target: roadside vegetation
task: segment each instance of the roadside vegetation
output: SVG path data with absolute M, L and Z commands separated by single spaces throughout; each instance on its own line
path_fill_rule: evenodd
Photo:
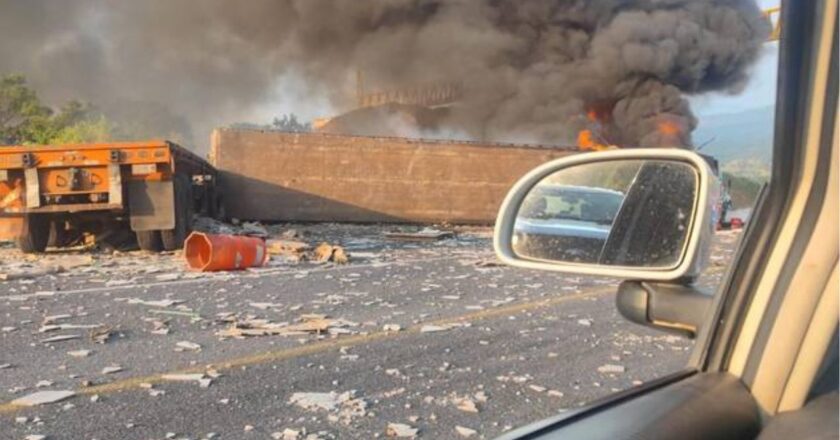
M 35 90 L 28 85 L 24 76 L 15 74 L 0 76 L 0 145 L 47 144 L 93 142 L 112 140 L 117 127 L 91 104 L 75 100 L 70 101 L 56 109 L 44 104 L 40 99 Z

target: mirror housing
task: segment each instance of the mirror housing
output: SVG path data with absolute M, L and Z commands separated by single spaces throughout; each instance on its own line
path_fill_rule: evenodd
M 496 222 L 494 234 L 494 248 L 501 261 L 512 266 L 586 275 L 616 277 L 629 280 L 674 281 L 690 280 L 699 275 L 708 260 L 711 242 L 719 210 L 720 183 L 706 159 L 694 152 L 677 149 L 626 149 L 589 153 L 583 153 L 549 162 L 534 169 L 519 180 L 508 193 L 500 209 Z M 565 169 L 613 161 L 635 161 L 677 162 L 688 165 L 696 172 L 697 182 L 694 209 L 691 215 L 685 243 L 675 265 L 671 267 L 635 267 L 606 265 L 602 264 L 542 260 L 524 257 L 516 253 L 513 246 L 514 228 L 522 203 L 536 185 L 551 175 Z
M 634 281 L 624 281 L 619 286 L 616 298 L 616 306 L 620 313 L 628 320 L 641 325 L 692 338 L 700 331 L 712 302 L 713 295 L 690 286 L 671 283 L 654 283 Z

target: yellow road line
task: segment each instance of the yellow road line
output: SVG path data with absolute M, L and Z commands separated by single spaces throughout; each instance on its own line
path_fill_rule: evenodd
M 382 340 L 388 340 L 419 333 L 422 327 L 428 325 L 442 325 L 483 320 L 551 306 L 566 302 L 615 292 L 615 286 L 597 288 L 572 295 L 514 304 L 481 310 L 463 315 L 428 321 L 408 328 L 404 331 L 394 332 L 381 331 L 320 341 L 296 347 L 253 354 L 222 361 L 210 363 L 217 371 L 231 370 L 240 367 L 287 360 L 299 357 L 317 354 L 341 347 L 351 347 Z M 208 369 L 205 365 L 163 373 L 129 378 L 100 385 L 96 385 L 75 390 L 78 395 L 109 394 L 139 388 L 140 384 L 147 383 L 152 384 L 168 382 L 163 376 L 174 374 L 205 373 Z M 28 407 L 7 403 L 0 404 L 0 414 L 10 414 Z

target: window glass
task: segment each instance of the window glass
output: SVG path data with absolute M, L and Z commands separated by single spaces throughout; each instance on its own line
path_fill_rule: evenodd
M 694 283 L 713 290 L 726 272 L 759 191 L 769 180 L 777 60 L 778 0 L 584 0 L 422 0 L 303 0 L 201 1 L 0 0 L 0 437 L 19 439 L 203 439 L 488 438 L 684 369 L 694 345 L 691 339 L 630 323 L 614 307 L 618 279 L 512 268 L 499 263 L 493 249 L 492 224 L 510 187 L 533 168 L 556 158 L 634 148 L 686 149 L 702 153 L 723 185 L 709 262 Z M 525 200 L 517 231 L 520 246 L 547 259 L 670 268 L 679 262 L 694 199 L 694 171 L 639 161 L 550 177 Z M 686 178 L 657 186 L 644 181 L 667 171 Z M 624 240 L 626 230 L 646 231 Z M 526 244 L 528 234 L 546 239 Z

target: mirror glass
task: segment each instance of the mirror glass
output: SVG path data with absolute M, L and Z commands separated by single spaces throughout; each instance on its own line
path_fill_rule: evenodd
M 684 162 L 669 160 L 641 160 L 635 159 L 587 163 L 564 168 L 549 175 L 532 187 L 519 206 L 512 236 L 512 250 L 521 258 L 544 261 L 664 269 L 676 267 L 682 259 L 695 208 L 698 183 L 698 174 L 694 167 Z

